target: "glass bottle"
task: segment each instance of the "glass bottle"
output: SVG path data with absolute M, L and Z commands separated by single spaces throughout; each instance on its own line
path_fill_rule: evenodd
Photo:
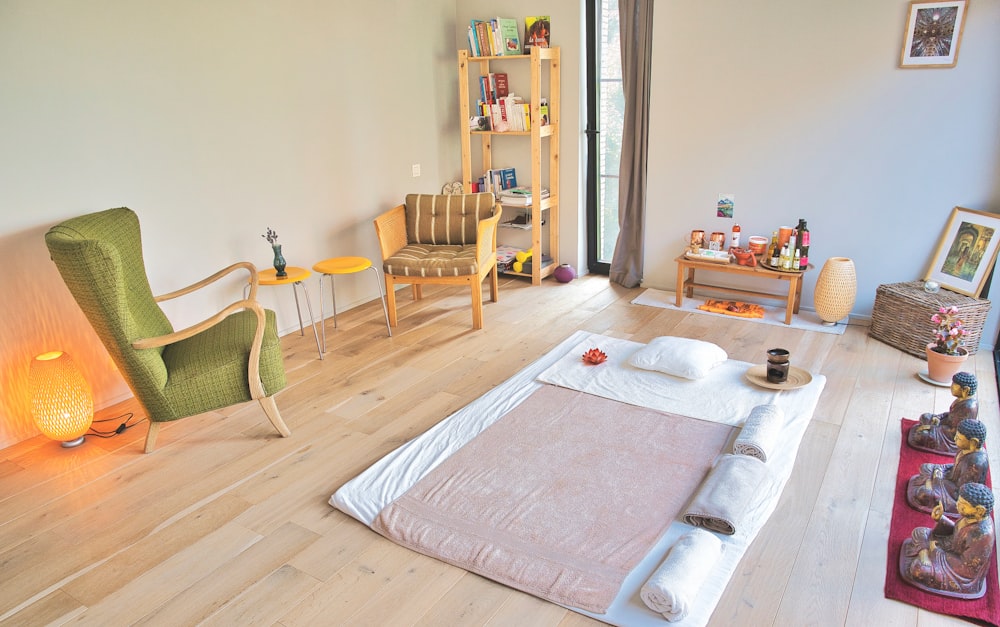
M 800 260 L 799 269 L 804 270 L 808 267 L 808 254 L 810 243 L 810 234 L 807 225 L 806 220 L 800 218 L 800 222 L 798 230 L 798 237 L 800 253 Z
M 790 269 L 791 265 L 791 257 L 789 253 L 789 248 L 791 244 L 791 239 L 783 248 L 781 252 L 779 261 L 781 269 Z
M 778 267 L 780 260 L 780 248 L 778 244 L 778 232 L 773 230 L 770 246 L 767 253 L 770 261 L 769 265 L 773 267 Z
M 730 249 L 739 248 L 740 246 L 740 242 L 741 228 L 739 224 L 734 224 L 732 228 Z

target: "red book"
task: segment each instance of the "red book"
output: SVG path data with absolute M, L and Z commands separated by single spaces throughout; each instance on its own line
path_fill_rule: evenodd
M 496 73 L 495 75 L 496 93 L 497 97 L 504 97 L 509 95 L 508 76 L 506 73 Z

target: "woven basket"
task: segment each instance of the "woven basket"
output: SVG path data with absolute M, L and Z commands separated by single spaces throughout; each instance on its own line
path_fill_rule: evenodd
M 912 355 L 926 359 L 925 346 L 933 340 L 934 325 L 929 318 L 942 307 L 956 307 L 968 333 L 965 346 L 970 355 L 977 352 L 983 328 L 992 303 L 988 300 L 969 297 L 942 288 L 936 293 L 926 293 L 923 288 L 923 280 L 882 285 L 877 288 L 869 336 Z

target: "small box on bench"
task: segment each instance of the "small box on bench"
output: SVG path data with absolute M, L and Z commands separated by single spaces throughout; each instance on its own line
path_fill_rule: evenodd
M 925 346 L 933 340 L 934 325 L 929 318 L 941 307 L 957 307 L 965 328 L 968 332 L 965 345 L 970 355 L 977 352 L 984 324 L 991 305 L 989 300 L 970 297 L 942 288 L 936 293 L 929 293 L 923 290 L 924 281 L 913 281 L 881 285 L 877 288 L 869 336 L 917 357 L 925 358 Z

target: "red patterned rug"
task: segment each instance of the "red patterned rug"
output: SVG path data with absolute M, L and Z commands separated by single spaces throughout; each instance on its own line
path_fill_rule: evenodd
M 899 553 L 901 545 L 915 527 L 933 527 L 934 523 L 929 514 L 912 509 L 906 502 L 906 488 L 909 478 L 918 472 L 920 464 L 925 462 L 940 463 L 949 463 L 954 457 L 933 454 L 911 448 L 906 441 L 909 428 L 918 421 L 901 419 L 902 441 L 888 545 L 888 550 L 885 585 L 885 597 L 897 600 L 934 612 L 957 617 L 984 624 L 1000 626 L 1000 591 L 997 572 L 997 554 L 995 549 L 987 577 L 987 592 L 982 598 L 970 600 L 951 598 L 928 593 L 907 583 L 899 574 Z M 987 484 L 991 484 L 988 477 Z

